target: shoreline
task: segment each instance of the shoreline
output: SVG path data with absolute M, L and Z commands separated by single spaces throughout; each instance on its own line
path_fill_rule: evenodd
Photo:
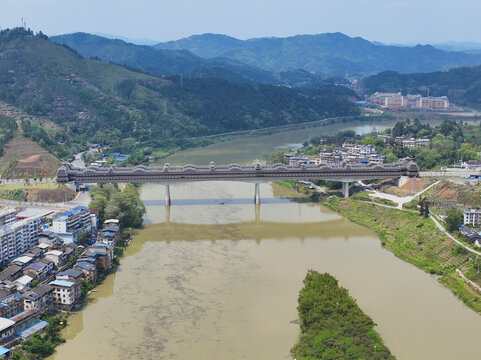
M 432 275 L 437 275 L 439 283 L 447 288 L 460 300 L 472 310 L 481 315 L 481 294 L 459 275 L 460 269 L 468 264 L 472 258 L 468 252 L 441 232 L 430 219 L 426 219 L 415 213 L 406 212 L 402 210 L 379 206 L 374 203 L 368 203 L 351 199 L 346 200 L 337 198 L 320 200 L 320 204 L 341 215 L 350 221 L 376 232 L 383 247 L 391 252 L 397 257 Z M 388 217 L 387 221 L 383 217 Z
M 292 183 L 285 181 L 277 181 L 278 184 L 290 190 L 303 194 L 313 202 L 325 207 L 339 214 L 354 223 L 375 232 L 380 241 L 382 247 L 391 252 L 398 258 L 429 274 L 438 276 L 438 282 L 449 290 L 470 309 L 481 315 L 481 287 L 469 278 L 463 269 L 473 261 L 473 255 L 443 233 L 430 218 L 419 217 L 418 212 L 402 210 L 372 201 L 370 202 L 351 198 L 345 199 L 334 196 L 326 196 L 306 188 L 296 187 Z M 383 216 L 388 216 L 392 220 L 382 224 Z M 400 218 L 404 220 L 406 228 L 400 227 Z M 479 288 L 475 287 L 471 284 L 476 284 Z

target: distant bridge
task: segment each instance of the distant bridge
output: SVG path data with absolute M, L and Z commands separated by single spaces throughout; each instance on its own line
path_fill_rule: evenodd
M 214 181 L 238 181 L 255 183 L 255 203 L 260 203 L 259 182 L 270 182 L 278 180 L 297 180 L 301 179 L 338 181 L 343 183 L 342 192 L 346 198 L 349 194 L 349 184 L 361 180 L 365 180 L 391 178 L 398 179 L 404 176 L 413 177 L 419 176 L 419 169 L 416 163 L 407 158 L 391 164 L 350 165 L 343 161 L 340 165 L 286 165 L 282 164 L 268 165 L 262 165 L 258 163 L 251 165 L 232 164 L 228 165 L 217 165 L 212 162 L 207 166 L 196 166 L 191 164 L 182 166 L 171 166 L 167 163 L 162 167 L 148 167 L 144 166 L 130 167 L 118 167 L 114 166 L 107 168 L 92 167 L 84 168 L 76 168 L 69 164 L 63 164 L 57 172 L 57 183 L 64 183 L 72 182 L 76 184 L 95 183 L 114 183 L 119 182 L 142 183 L 160 183 L 166 185 L 166 204 L 170 206 L 170 190 L 169 185 L 181 182 Z

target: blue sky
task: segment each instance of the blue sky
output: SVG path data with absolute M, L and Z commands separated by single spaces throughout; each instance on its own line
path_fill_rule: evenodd
M 447 41 L 481 41 L 481 22 L 478 18 L 481 13 L 481 1 L 477 0 L 286 0 L 245 0 L 239 1 L 221 0 L 16 0 L 0 0 L 0 28 L 20 26 L 20 17 L 24 18 L 28 26 L 36 31 L 41 30 L 49 35 L 67 33 L 79 31 L 120 35 L 133 39 L 149 38 L 160 42 L 208 32 L 226 34 L 242 39 L 254 37 L 273 36 L 281 37 L 299 34 L 312 34 L 339 31 L 351 36 L 357 36 L 388 43 L 437 43 Z

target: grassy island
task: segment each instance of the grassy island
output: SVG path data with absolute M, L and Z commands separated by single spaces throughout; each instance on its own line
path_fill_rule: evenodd
M 298 308 L 301 330 L 301 335 L 297 344 L 292 348 L 292 353 L 297 360 L 336 359 L 395 359 L 379 335 L 374 329 L 375 324 L 372 319 L 363 312 L 345 288 L 339 286 L 337 280 L 329 274 L 322 274 L 310 269 L 304 281 L 304 288 L 300 291 Z

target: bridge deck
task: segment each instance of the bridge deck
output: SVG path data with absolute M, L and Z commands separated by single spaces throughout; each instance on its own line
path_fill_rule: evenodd
M 370 165 L 349 165 L 345 163 L 338 166 L 320 165 L 304 165 L 296 166 L 280 164 L 272 165 L 244 165 L 234 164 L 216 166 L 213 162 L 208 166 L 197 166 L 193 165 L 177 166 L 150 167 L 142 166 L 133 167 L 87 168 L 77 168 L 65 163 L 57 172 L 57 181 L 61 183 L 71 182 L 82 183 L 122 182 L 145 183 L 166 183 L 201 181 L 240 181 L 257 182 L 281 180 L 306 179 L 321 179 L 348 182 L 371 179 L 396 178 L 403 176 L 415 177 L 419 175 L 419 167 L 409 159 L 404 159 L 394 164 Z

